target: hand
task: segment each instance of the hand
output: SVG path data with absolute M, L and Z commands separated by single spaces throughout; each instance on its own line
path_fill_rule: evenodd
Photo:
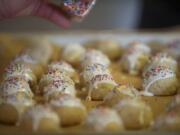
M 55 5 L 49 3 L 45 0 L 0 0 L 0 20 L 17 17 L 18 16 L 37 16 L 42 17 L 51 21 L 55 23 L 60 26 L 64 27 L 68 27 L 70 24 L 70 19 L 66 17 L 63 13 L 64 12 L 61 12 L 60 8 L 55 6 Z

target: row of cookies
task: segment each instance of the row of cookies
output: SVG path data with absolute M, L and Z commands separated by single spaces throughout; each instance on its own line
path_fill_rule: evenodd
M 3 123 L 10 124 L 14 124 L 25 127 L 25 129 L 34 130 L 40 129 L 41 130 L 50 130 L 55 128 L 53 127 L 59 127 L 59 119 L 57 115 L 51 108 L 46 105 L 36 105 L 36 101 L 34 99 L 34 95 L 38 94 L 38 89 L 37 84 L 40 77 L 44 70 L 43 70 L 46 63 L 50 63 L 49 62 L 52 56 L 52 49 L 51 45 L 44 41 L 40 42 L 39 40 L 33 40 L 27 43 L 27 47 L 18 55 L 12 60 L 5 70 L 5 71 L 1 85 L 0 111 L 1 115 L 0 120 Z M 46 123 L 51 120 L 50 124 Z M 44 125 L 44 121 L 48 121 L 45 123 Z M 55 124 L 57 126 L 51 126 Z M 38 123 L 42 123 L 41 125 Z

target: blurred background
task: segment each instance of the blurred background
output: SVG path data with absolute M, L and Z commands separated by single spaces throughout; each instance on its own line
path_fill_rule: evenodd
M 180 0 L 97 0 L 97 4 L 92 11 L 83 21 L 84 22 L 78 23 L 74 22 L 70 29 L 119 29 L 128 30 L 141 29 L 168 28 L 175 27 L 180 25 Z M 60 31 L 61 29 L 52 23 L 39 18 L 33 17 L 23 17 L 15 19 L 0 21 L 0 31 L 42 31 L 48 30 L 49 31 Z

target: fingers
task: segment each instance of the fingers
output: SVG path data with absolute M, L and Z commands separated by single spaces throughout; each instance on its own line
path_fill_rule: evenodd
M 38 7 L 36 4 L 35 6 L 37 7 L 32 11 L 31 15 L 33 15 L 37 16 L 42 17 L 49 20 L 53 22 L 59 26 L 66 28 L 70 26 L 70 19 L 66 17 L 60 9 L 60 8 L 57 7 L 44 1 L 40 0 L 39 3 Z

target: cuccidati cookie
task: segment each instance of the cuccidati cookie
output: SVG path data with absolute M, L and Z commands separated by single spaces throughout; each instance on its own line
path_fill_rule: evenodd
M 139 97 L 139 91 L 132 86 L 128 85 L 119 85 L 107 93 L 105 97 L 104 96 L 103 105 L 104 105 L 112 107 L 113 106 L 119 101 L 124 98 L 135 98 Z
M 61 58 L 65 61 L 66 61 L 74 66 L 78 67 L 79 66 L 80 66 L 81 57 L 83 56 L 86 50 L 85 49 L 81 44 L 77 43 L 70 43 L 66 45 L 65 45 L 62 50 L 61 53 Z
M 0 120 L 1 122 L 9 124 L 15 124 L 18 120 L 20 116 L 26 108 L 27 108 L 33 105 L 34 103 L 33 98 L 33 94 L 29 86 L 29 85 L 24 78 L 16 77 L 9 77 L 9 78 L 3 81 L 0 86 L 0 114 L 1 112 Z
M 79 83 L 79 76 L 75 69 L 69 64 L 67 62 L 63 61 L 55 61 L 57 62 L 53 62 L 49 65 L 48 66 L 48 70 L 56 70 L 60 71 L 72 79 L 75 83 Z
M 22 115 L 20 119 L 18 125 L 19 123 L 20 128 L 25 129 L 23 130 L 33 132 L 37 131 L 50 132 L 58 131 L 60 126 L 60 120 L 57 114 L 53 111 L 51 107 L 47 105 L 35 105 L 35 106 L 28 108 Z
M 99 132 L 106 131 L 122 131 L 124 130 L 124 126 L 121 118 L 118 114 L 114 109 L 112 109 L 105 107 L 97 107 L 99 108 L 95 108 L 91 110 L 90 109 L 90 113 L 89 111 L 85 120 L 84 127 L 89 130 L 94 130 Z
M 82 104 L 81 100 L 76 97 L 72 96 L 69 94 L 62 94 L 52 98 L 49 102 L 49 103 L 58 115 L 61 120 L 61 125 L 64 126 L 72 126 L 80 124 L 84 121 L 86 114 L 86 109 L 84 105 Z
M 135 75 L 137 75 L 141 73 L 145 65 L 148 61 L 151 53 L 151 49 L 145 44 L 141 42 L 136 41 L 131 43 L 130 44 L 124 54 L 120 60 L 120 63 L 122 67 L 122 69 L 130 74 Z
M 36 89 L 35 88 L 37 84 L 37 79 L 35 75 L 31 69 L 26 65 L 22 63 L 18 63 L 12 62 L 6 67 L 4 74 L 4 79 L 6 79 L 10 77 L 18 77 L 23 78 L 28 82 L 32 89 Z
M 105 54 L 112 60 L 114 60 L 120 57 L 123 53 L 124 48 L 117 42 L 113 40 L 109 39 L 103 39 L 101 40 L 95 40 L 89 41 L 84 43 L 85 47 L 90 48 L 96 49 L 99 50 Z
M 95 63 L 100 64 L 106 67 L 108 67 L 110 65 L 110 61 L 108 57 L 103 53 L 100 51 L 93 49 L 88 49 L 84 54 L 81 59 L 81 64 L 83 69 L 84 68 L 91 64 Z
M 176 69 L 176 64 L 172 61 L 172 63 L 164 60 L 163 62 L 159 61 L 156 62 L 156 59 L 155 61 L 151 63 L 146 67 L 143 75 L 144 77 L 144 85 L 143 83 L 144 91 L 141 93 L 144 93 L 146 95 L 151 95 L 149 96 L 156 95 L 172 95 L 176 93 L 178 88 L 178 81 Z M 174 63 L 174 65 L 172 64 Z
M 153 120 L 153 114 L 150 106 L 148 105 L 142 100 L 138 98 L 124 98 L 120 100 L 112 107 L 118 112 L 118 113 L 122 119 L 123 122 L 126 129 L 139 129 L 146 128 L 150 126 Z
M 32 57 L 30 53 L 27 52 L 29 51 L 23 50 L 22 52 L 15 57 L 12 61 L 12 62 L 26 65 L 29 69 L 30 68 L 35 75 L 37 79 L 38 80 L 43 73 L 43 69 L 41 65 L 42 64 L 39 64 L 37 60 Z
M 112 90 L 117 84 L 113 79 L 113 78 L 110 72 L 105 66 L 100 64 L 95 63 L 90 65 L 89 65 L 85 67 L 82 73 L 83 80 L 86 85 L 86 87 L 88 94 L 87 98 L 89 99 L 98 100 L 103 100 L 108 91 Z

